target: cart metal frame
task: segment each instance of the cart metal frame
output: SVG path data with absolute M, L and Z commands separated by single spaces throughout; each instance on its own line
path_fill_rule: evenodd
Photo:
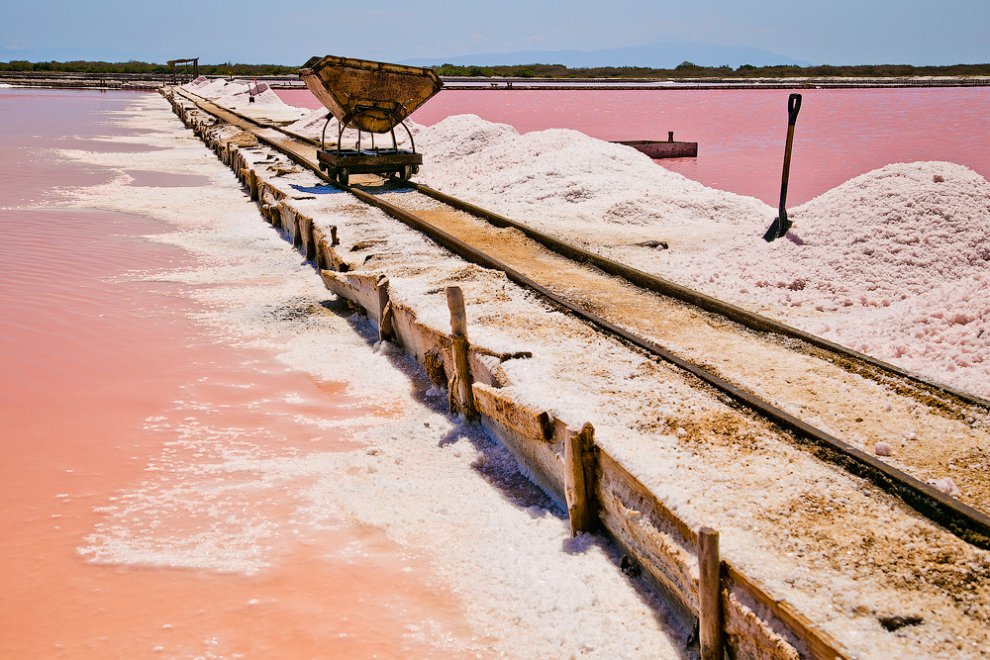
M 332 56 L 310 58 L 300 71 L 300 75 L 310 90 L 330 112 L 321 134 L 321 147 L 317 154 L 320 167 L 342 186 L 348 186 L 352 174 L 379 174 L 400 182 L 405 182 L 418 172 L 424 158 L 416 150 L 412 133 L 404 121 L 411 113 L 442 88 L 442 83 L 431 69 Z M 326 134 L 331 117 L 339 121 L 336 149 L 327 149 Z M 356 149 L 342 149 L 343 133 L 348 127 L 358 130 Z M 408 136 L 411 149 L 399 149 L 394 127 L 401 124 Z M 391 148 L 375 145 L 375 134 L 391 135 Z M 364 133 L 370 134 L 371 149 L 363 148 Z

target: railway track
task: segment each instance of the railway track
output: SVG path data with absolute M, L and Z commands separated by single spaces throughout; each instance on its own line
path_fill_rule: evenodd
M 467 261 L 503 272 L 513 281 L 544 296 L 556 306 L 682 370 L 738 405 L 768 419 L 820 458 L 867 479 L 974 546 L 990 549 L 990 480 L 985 475 L 990 455 L 990 402 L 938 384 L 794 328 L 610 260 L 420 184 L 411 184 L 400 194 L 374 176 L 356 179 L 345 189 L 361 201 L 416 229 Z M 317 165 L 315 143 L 275 125 L 240 115 L 194 95 L 182 93 L 206 111 L 244 129 L 334 186 Z M 951 471 L 962 492 L 954 498 L 931 485 Z M 894 453 L 887 461 L 877 454 Z

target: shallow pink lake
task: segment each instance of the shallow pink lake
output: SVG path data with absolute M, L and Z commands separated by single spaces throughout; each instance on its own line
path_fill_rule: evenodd
M 472 91 L 450 90 L 442 92 L 413 114 L 413 121 L 429 126 L 455 114 L 475 114 L 487 120 L 510 124 L 522 132 L 568 127 L 605 140 L 666 139 L 668 131 L 674 131 L 676 140 L 699 142 L 699 157 L 657 161 L 663 166 L 712 187 L 755 197 L 777 207 L 787 120 L 788 90 L 563 90 L 478 90 Z M 941 160 L 965 165 L 990 178 L 990 88 L 954 88 L 801 90 L 803 101 L 796 128 L 788 195 L 788 206 L 798 205 L 856 176 L 894 162 Z M 321 107 L 308 90 L 279 90 L 278 94 L 286 103 L 309 108 Z
M 430 644 L 408 639 L 408 626 L 428 618 L 462 631 L 457 598 L 427 581 L 428 569 L 385 538 L 382 532 L 355 523 L 276 542 L 273 567 L 255 574 L 153 565 L 140 560 L 91 564 L 78 550 L 107 516 L 103 509 L 150 478 L 169 445 L 173 456 L 186 451 L 175 444 L 183 428 L 213 429 L 221 445 L 227 431 L 268 452 L 345 451 L 355 446 L 343 431 L 329 430 L 315 437 L 312 427 L 258 403 L 295 393 L 308 403 L 300 412 L 327 420 L 378 412 L 342 393 L 342 387 L 283 367 L 267 351 L 227 346 L 189 316 L 201 309 L 170 282 L 135 278 L 131 272 L 195 267 L 195 258 L 179 249 L 149 242 L 141 236 L 171 231 L 167 226 L 143 217 L 95 210 L 54 208 L 56 186 L 88 186 L 112 180 L 111 170 L 60 160 L 53 148 L 111 148 L 94 136 L 135 134 L 111 123 L 135 96 L 117 93 L 0 90 L 0 384 L 0 500 L 0 561 L 5 573 L 0 598 L 0 658 L 212 657 L 340 657 L 430 654 Z M 277 520 L 289 518 L 297 505 L 288 494 L 246 490 L 235 504 Z M 169 540 L 197 533 L 202 522 L 181 512 L 149 521 L 167 554 Z M 212 186 L 207 177 L 135 170 L 133 186 Z M 184 466 L 215 459 L 180 454 L 176 460 Z

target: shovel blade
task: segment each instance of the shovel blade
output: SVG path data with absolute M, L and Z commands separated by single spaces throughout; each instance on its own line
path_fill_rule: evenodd
M 770 242 L 785 235 L 792 225 L 791 221 L 790 222 L 786 215 L 775 218 L 763 237 L 764 241 Z

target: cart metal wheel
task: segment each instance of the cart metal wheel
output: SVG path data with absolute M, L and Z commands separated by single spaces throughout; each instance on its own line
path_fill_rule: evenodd
M 337 175 L 337 182 L 343 186 L 347 186 L 349 181 L 349 171 L 346 168 L 338 170 Z
M 408 182 L 411 177 L 413 173 L 413 168 L 409 165 L 405 165 L 399 170 L 394 174 L 394 179 L 399 183 L 403 184 Z

